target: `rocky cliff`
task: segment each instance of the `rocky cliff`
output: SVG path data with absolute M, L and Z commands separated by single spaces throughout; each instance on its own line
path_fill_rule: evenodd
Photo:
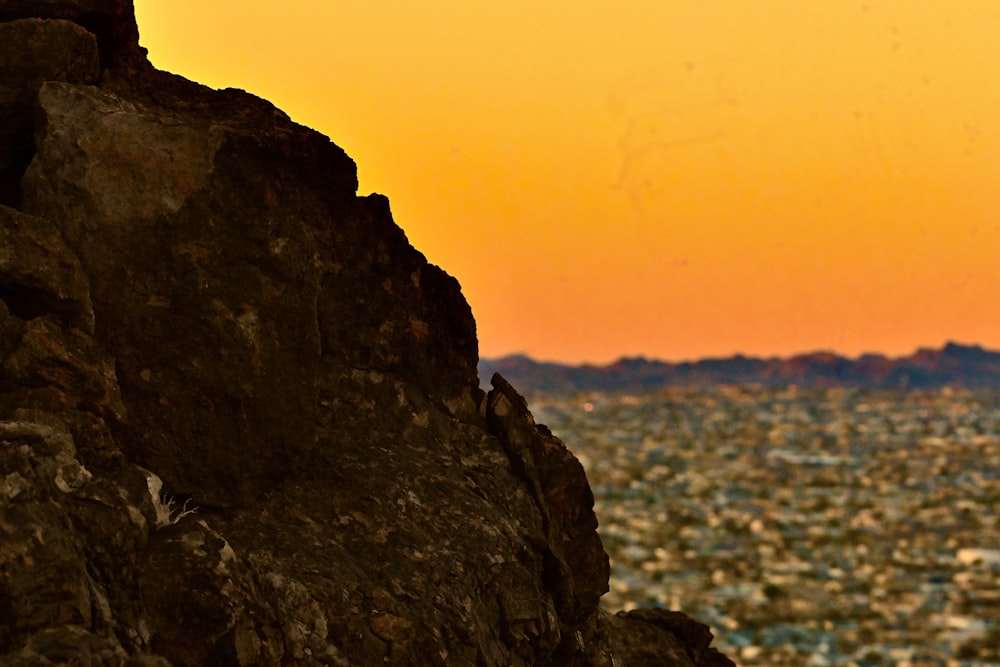
M 475 323 L 457 282 L 412 249 L 382 196 L 358 197 L 355 164 L 341 149 L 260 99 L 236 90 L 214 91 L 150 67 L 140 46 L 130 0 L 0 0 L 0 663 L 7 665 L 726 665 L 706 627 L 678 613 L 650 610 L 613 615 L 598 608 L 609 573 L 583 468 L 562 443 L 534 421 L 522 397 L 498 375 L 488 395 L 479 389 Z

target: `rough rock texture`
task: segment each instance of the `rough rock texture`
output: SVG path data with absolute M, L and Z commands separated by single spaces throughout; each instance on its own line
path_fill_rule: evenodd
M 240 91 L 213 91 L 151 68 L 139 46 L 130 2 L 123 0 L 0 0 L 0 664 L 175 665 L 731 665 L 710 649 L 708 628 L 672 612 L 649 610 L 614 616 L 598 609 L 609 572 L 583 468 L 562 443 L 533 420 L 522 397 L 498 375 L 488 397 L 478 388 L 475 324 L 457 283 L 410 246 L 382 196 L 358 197 L 354 162 L 326 138 L 293 123 L 272 105 Z

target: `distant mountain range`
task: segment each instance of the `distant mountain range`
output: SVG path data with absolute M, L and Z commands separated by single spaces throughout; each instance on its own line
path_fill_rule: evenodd
M 964 345 L 950 342 L 940 349 L 921 348 L 912 355 L 894 358 L 873 354 L 850 358 L 827 352 L 818 352 L 783 358 L 758 358 L 742 356 L 673 363 L 642 358 L 624 358 L 608 365 L 569 365 L 536 361 L 522 355 L 480 360 L 479 367 L 481 380 L 487 385 L 494 372 L 499 372 L 517 388 L 525 392 L 570 393 L 584 391 L 644 391 L 665 387 L 707 387 L 722 384 L 742 385 L 757 384 L 768 387 L 802 386 L 807 387 L 928 388 L 951 386 L 971 388 L 1000 387 L 1000 351 L 991 351 L 976 345 Z

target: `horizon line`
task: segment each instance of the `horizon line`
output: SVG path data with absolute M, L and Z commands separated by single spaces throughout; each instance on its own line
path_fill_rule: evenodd
M 780 360 L 827 354 L 852 361 L 856 361 L 866 357 L 879 357 L 891 360 L 909 357 L 923 351 L 941 351 L 951 346 L 965 348 L 978 349 L 988 352 L 1000 353 L 1000 349 L 991 349 L 980 343 L 957 341 L 951 338 L 937 346 L 920 345 L 908 353 L 895 354 L 873 351 L 869 351 L 853 354 L 839 352 L 830 348 L 815 348 L 808 350 L 783 354 L 754 354 L 742 352 L 736 352 L 729 354 L 712 354 L 696 357 L 691 357 L 674 360 L 645 355 L 640 353 L 630 354 L 624 353 L 607 361 L 593 361 L 589 360 L 565 361 L 538 358 L 527 352 L 521 351 L 495 355 L 480 355 L 479 363 L 514 358 L 523 358 L 538 364 L 547 364 L 563 366 L 581 366 L 606 367 L 625 361 L 639 360 L 653 363 L 678 364 L 739 358 L 749 359 Z

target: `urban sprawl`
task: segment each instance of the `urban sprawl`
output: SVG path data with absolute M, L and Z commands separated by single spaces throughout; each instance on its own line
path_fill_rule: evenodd
M 711 390 L 672 389 L 637 395 L 594 393 L 570 396 L 532 395 L 529 402 L 538 422 L 546 424 L 581 458 L 594 491 L 601 534 L 612 561 L 611 589 L 603 601 L 609 610 L 652 605 L 680 610 L 712 626 L 717 646 L 741 665 L 959 667 L 1000 665 L 1000 390 L 876 391 L 853 389 L 766 389 L 750 387 L 721 387 Z

